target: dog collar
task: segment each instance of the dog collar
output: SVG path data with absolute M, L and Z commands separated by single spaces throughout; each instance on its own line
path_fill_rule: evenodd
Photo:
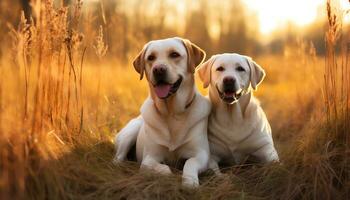
M 196 96 L 196 93 L 195 93 L 192 98 L 190 102 L 185 106 L 185 109 L 189 108 L 192 104 Z

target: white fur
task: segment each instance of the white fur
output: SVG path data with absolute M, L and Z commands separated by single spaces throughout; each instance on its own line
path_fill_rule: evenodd
M 199 68 L 198 72 L 205 87 L 209 86 L 209 97 L 212 103 L 212 112 L 209 118 L 208 131 L 208 136 L 210 145 L 211 157 L 209 167 L 219 174 L 218 162 L 223 161 L 230 163 L 241 162 L 244 157 L 248 155 L 252 155 L 259 159 L 262 163 L 267 163 L 280 160 L 274 146 L 270 126 L 265 114 L 256 98 L 252 95 L 252 90 L 256 89 L 263 79 L 265 74 L 264 70 L 250 58 L 237 54 L 221 54 L 214 56 L 206 62 Z M 243 90 L 244 94 L 237 101 L 230 103 L 225 102 L 220 98 L 218 90 L 223 91 L 223 79 L 228 76 L 233 77 L 236 81 L 236 86 L 238 90 Z M 224 67 L 224 71 L 216 71 L 219 66 Z M 236 67 L 243 67 L 244 71 L 238 71 Z
M 205 56 L 204 52 L 197 47 L 185 40 L 178 38 L 171 38 L 169 39 L 152 41 L 145 45 L 144 49 L 134 63 L 136 70 L 140 73 L 142 79 L 143 73 L 145 73 L 150 89 L 150 94 L 141 107 L 141 116 L 132 120 L 118 133 L 115 140 L 117 151 L 114 161 L 118 163 L 124 160 L 130 148 L 137 138 L 136 147 L 137 159 L 141 164 L 141 169 L 150 169 L 162 174 L 171 174 L 170 168 L 165 164 L 167 160 L 187 159 L 183 169 L 183 184 L 187 186 L 199 186 L 198 175 L 199 172 L 206 169 L 209 158 L 209 147 L 207 135 L 207 125 L 211 107 L 209 100 L 202 96 L 196 89 L 194 85 L 194 67 L 201 63 Z M 175 82 L 179 75 L 183 76 L 183 81 L 176 93 L 166 99 L 159 99 L 155 94 L 153 88 L 154 80 L 151 71 L 153 66 L 160 64 L 166 65 L 169 73 L 169 82 Z M 182 56 L 174 60 L 168 56 L 170 51 L 176 51 Z M 156 59 L 151 62 L 146 59 L 150 54 L 156 55 Z

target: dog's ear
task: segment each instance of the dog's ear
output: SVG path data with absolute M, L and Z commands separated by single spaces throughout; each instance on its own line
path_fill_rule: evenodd
M 133 65 L 135 69 L 140 75 L 140 80 L 142 80 L 144 75 L 145 67 L 145 55 L 148 45 L 149 44 L 146 44 L 136 57 L 133 61 Z
M 250 57 L 246 56 L 246 59 L 250 69 L 250 75 L 251 87 L 255 90 L 257 90 L 257 86 L 262 82 L 266 74 L 263 68 L 254 61 Z
M 202 64 L 198 69 L 198 74 L 200 79 L 203 83 L 203 87 L 206 88 L 209 86 L 211 79 L 211 69 L 216 57 L 217 56 L 212 56 L 212 57 Z
M 182 41 L 186 49 L 188 56 L 188 71 L 192 73 L 196 72 L 195 71 L 195 68 L 201 64 L 204 60 L 206 56 L 206 55 L 205 51 L 190 41 L 186 39 L 178 38 L 179 39 Z

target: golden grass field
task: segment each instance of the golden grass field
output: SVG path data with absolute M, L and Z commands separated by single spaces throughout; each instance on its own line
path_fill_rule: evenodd
M 312 45 L 304 44 L 289 50 L 288 55 L 265 55 L 254 58 L 266 71 L 267 76 L 259 89 L 255 94 L 260 100 L 272 127 L 276 147 L 282 163 L 263 166 L 246 164 L 224 168 L 225 177 L 216 177 L 209 171 L 200 175 L 200 188 L 191 190 L 181 187 L 181 171 L 174 169 L 174 175 L 168 177 L 139 171 L 137 162 L 129 162 L 115 167 L 111 162 L 115 152 L 113 141 L 115 134 L 132 118 L 138 115 L 140 106 L 148 94 L 148 87 L 145 80 L 140 81 L 131 64 L 131 60 L 124 62 L 105 57 L 107 46 L 103 41 L 103 33 L 99 34 L 91 48 L 95 50 L 98 58 L 94 61 L 85 54 L 85 48 L 81 43 L 81 37 L 75 28 L 74 16 L 69 30 L 65 29 L 66 18 L 65 9 L 55 10 L 49 6 L 49 1 L 43 1 L 45 6 L 37 16 L 38 24 L 26 24 L 23 19 L 18 29 L 13 29 L 10 38 L 14 45 L 14 51 L 0 57 L 0 199 L 7 199 L 349 199 L 350 193 L 350 70 L 348 62 L 348 49 L 335 53 L 335 45 L 342 42 L 348 45 L 348 34 L 342 33 L 339 27 L 339 15 L 332 10 L 331 3 L 328 1 L 328 30 L 325 34 L 327 51 L 326 56 L 316 56 Z M 202 93 L 207 94 L 198 79 L 196 85 Z M 79 15 L 79 6 L 76 6 L 73 15 Z

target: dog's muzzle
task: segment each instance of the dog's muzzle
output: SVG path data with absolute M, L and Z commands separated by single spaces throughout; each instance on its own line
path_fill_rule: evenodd
M 231 88 L 224 88 L 224 91 L 220 91 L 220 90 L 216 84 L 216 88 L 221 99 L 226 103 L 231 104 L 236 103 L 243 94 L 244 92 L 244 90 L 240 89 L 236 90 L 230 87 Z

